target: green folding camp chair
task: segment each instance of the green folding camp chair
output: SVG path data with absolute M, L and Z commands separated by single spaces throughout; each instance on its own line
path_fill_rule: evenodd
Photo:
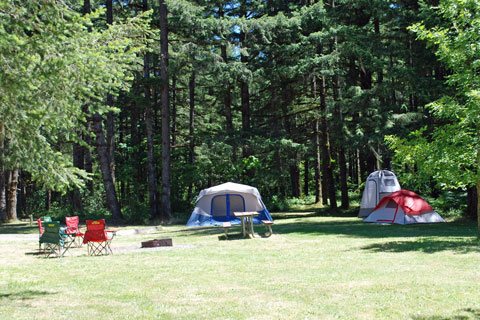
M 51 217 L 47 216 L 46 215 L 43 219 L 43 221 L 41 218 L 37 219 L 37 221 L 39 229 L 39 253 L 43 252 L 42 245 L 44 243 L 40 242 L 40 241 L 42 234 L 43 236 L 44 230 L 44 223 L 48 222 L 52 222 L 52 221 Z
M 69 249 L 72 244 L 74 239 L 67 236 L 65 230 L 68 228 L 60 227 L 60 221 L 54 221 L 50 222 L 44 222 L 44 232 L 40 238 L 40 244 L 44 243 L 44 252 L 46 258 L 52 256 L 59 257 L 63 257 L 64 255 Z

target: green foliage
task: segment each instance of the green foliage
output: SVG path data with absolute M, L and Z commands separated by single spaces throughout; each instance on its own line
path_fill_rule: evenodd
M 32 173 L 33 178 L 47 185 L 53 189 L 65 191 L 68 186 L 82 186 L 87 176 L 85 172 L 73 166 L 70 159 L 63 155 L 60 145 L 81 140 L 78 135 L 88 114 L 96 112 L 104 113 L 109 109 L 103 103 L 106 92 L 113 92 L 126 86 L 138 54 L 144 48 L 148 35 L 148 15 L 140 16 L 121 24 L 116 24 L 105 30 L 94 29 L 91 20 L 98 19 L 105 10 L 99 10 L 87 16 L 83 16 L 69 9 L 65 4 L 50 0 L 26 1 L 0 1 L 0 89 L 0 125 L 6 129 L 0 133 L 0 141 L 5 143 L 5 165 L 7 169 L 21 164 L 21 169 Z
M 459 189 L 461 190 L 445 190 L 436 198 L 429 198 L 427 199 L 430 205 L 437 211 L 441 214 L 443 218 L 451 221 L 460 219 L 466 209 L 466 191 Z
M 417 33 L 418 37 L 426 41 L 436 49 L 435 53 L 439 58 L 452 72 L 446 82 L 457 90 L 454 95 L 447 95 L 428 105 L 431 115 L 437 119 L 438 124 L 432 127 L 425 127 L 420 130 L 412 132 L 408 138 L 403 139 L 392 137 L 387 137 L 387 141 L 395 152 L 397 161 L 417 170 L 415 174 L 420 183 L 432 178 L 446 188 L 457 188 L 476 184 L 480 174 L 478 159 L 478 150 L 480 134 L 480 123 L 478 116 L 480 109 L 480 86 L 478 74 L 480 57 L 478 46 L 480 42 L 480 2 L 472 0 L 463 1 L 443 0 L 440 4 L 435 13 L 443 19 L 445 26 L 439 25 L 428 29 L 424 24 L 416 24 L 410 29 Z
M 406 27 L 425 19 L 425 29 L 443 25 L 445 18 L 436 18 L 428 4 L 436 1 L 404 2 L 341 0 L 332 2 L 250 1 L 209 1 L 167 0 L 169 48 L 170 102 L 172 113 L 172 181 L 171 200 L 173 211 L 190 212 L 200 189 L 228 181 L 250 184 L 258 188 L 269 208 L 286 209 L 306 202 L 290 199 L 305 182 L 305 162 L 309 162 L 308 184 L 310 191 L 314 189 L 313 164 L 316 158 L 314 121 L 321 120 L 319 131 L 330 149 L 330 159 L 323 160 L 333 167 L 334 181 L 339 189 L 341 154 L 346 156 L 349 191 L 363 187 L 357 177 L 375 169 L 377 160 L 387 166 L 393 152 L 385 147 L 384 135 L 396 154 L 394 166 L 404 185 L 431 191 L 444 187 L 465 187 L 474 175 L 475 158 L 470 153 L 476 144 L 474 121 L 468 112 L 446 99 L 426 110 L 425 105 L 455 90 L 446 90 L 442 82 L 444 73 L 433 53 L 435 47 L 427 48 L 424 40 L 416 40 Z M 0 1 L 4 8 L 0 33 L 0 52 L 10 63 L 0 64 L 6 72 L 0 75 L 0 111 L 5 114 L 7 162 L 9 166 L 20 163 L 21 169 L 33 172 L 36 179 L 63 191 L 66 185 L 81 185 L 86 177 L 83 171 L 73 168 L 70 158 L 71 144 L 78 141 L 88 113 L 110 111 L 104 104 L 107 93 L 115 93 L 115 170 L 116 182 L 127 221 L 142 223 L 148 218 L 147 149 L 145 135 L 145 112 L 148 103 L 153 112 L 154 150 L 158 178 L 161 171 L 161 80 L 158 2 L 151 0 L 145 2 L 153 11 L 151 20 L 136 16 L 143 6 L 133 1 L 113 1 L 114 25 L 107 25 L 104 18 L 104 1 L 92 1 L 93 14 L 83 17 L 69 9 L 82 11 L 82 0 L 68 0 L 59 4 L 52 0 L 29 0 L 24 7 L 17 1 Z M 147 43 L 150 54 L 149 79 L 145 80 L 142 57 Z M 103 205 L 103 199 L 97 195 L 85 208 Z M 194 101 L 190 100 L 191 75 L 195 75 Z M 97 173 L 90 177 L 98 187 L 103 181 Z M 443 155 L 443 149 L 456 149 L 448 158 Z M 436 147 L 430 144 L 435 139 L 441 141 Z M 459 65 L 469 62 L 461 57 Z M 248 111 L 244 109 L 248 97 Z
M 151 218 L 151 215 L 149 210 L 148 203 L 136 201 L 134 199 L 130 199 L 130 203 L 122 210 L 124 217 L 125 222 L 131 224 L 148 224 Z
M 313 195 L 304 197 L 300 199 L 301 198 L 284 198 L 277 195 L 274 195 L 269 198 L 264 200 L 267 206 L 270 211 L 288 211 L 297 210 L 303 206 L 315 204 L 315 198 Z

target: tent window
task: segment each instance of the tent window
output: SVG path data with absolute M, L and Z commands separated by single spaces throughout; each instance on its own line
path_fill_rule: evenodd
M 391 200 L 389 200 L 386 206 L 386 208 L 395 208 L 397 207 L 397 203 L 395 201 Z
M 386 171 L 383 171 L 385 177 L 386 176 L 394 176 L 394 174 L 390 172 Z
M 244 198 L 240 195 L 232 195 L 229 194 L 225 195 L 217 195 L 212 198 L 211 209 L 211 213 L 213 218 L 218 221 L 229 221 L 235 219 L 233 212 L 238 211 L 245 211 L 245 203 Z
M 395 186 L 395 182 L 394 179 L 384 179 L 384 185 L 387 186 Z
M 229 195 L 229 215 L 232 217 L 234 217 L 233 212 L 240 211 L 245 211 L 245 205 L 243 197 L 239 195 Z
M 211 208 L 213 217 L 226 217 L 227 215 L 227 197 L 224 195 L 220 196 L 217 196 L 212 199 L 212 206 Z

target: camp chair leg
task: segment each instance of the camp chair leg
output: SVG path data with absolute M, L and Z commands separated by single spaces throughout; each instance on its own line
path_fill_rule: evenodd
M 102 242 L 93 242 L 89 241 L 87 244 L 87 249 L 88 255 L 92 256 L 107 255 L 112 254 L 113 256 L 113 252 L 110 246 L 111 242 L 111 238 L 110 240 Z
M 76 239 L 67 237 L 62 248 L 60 245 L 59 248 L 60 257 L 63 257 L 67 251 L 70 255 L 72 255 L 70 251 L 69 250 L 73 243 L 74 243 L 75 240 Z
M 47 243 L 44 244 L 45 247 L 43 252 L 45 256 L 45 258 L 50 258 L 48 257 L 52 256 L 60 258 L 64 256 L 66 252 L 69 252 L 70 247 L 72 243 L 73 242 L 65 243 L 63 247 L 57 244 L 53 244 Z
M 60 249 L 58 245 L 57 244 L 45 243 L 45 246 L 44 250 L 45 258 L 49 258 L 50 256 L 61 257 L 59 256 L 60 252 Z
M 74 243 L 76 248 L 81 248 L 83 245 L 83 235 L 78 235 L 75 237 L 75 241 Z
M 68 237 L 71 238 L 72 238 L 72 247 L 77 248 L 81 248 L 83 245 L 83 234 L 73 235 L 75 234 L 69 234 Z

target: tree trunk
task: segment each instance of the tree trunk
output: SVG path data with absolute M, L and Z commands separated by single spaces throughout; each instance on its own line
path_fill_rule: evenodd
M 6 197 L 6 193 L 5 172 L 2 167 L 1 169 L 0 167 L 0 222 L 4 222 L 7 221 L 7 214 Z
M 341 209 L 349 209 L 349 198 L 348 194 L 347 173 L 346 159 L 345 150 L 343 146 L 345 142 L 343 138 L 343 132 L 342 128 L 343 118 L 342 112 L 338 103 L 339 102 L 337 99 L 337 105 L 336 109 L 338 125 L 337 126 L 337 132 L 338 136 L 337 143 L 340 177 L 341 195 Z M 338 99 L 338 96 L 334 92 L 334 100 L 336 95 Z
M 225 88 L 224 97 L 223 102 L 224 100 L 224 109 L 226 121 L 226 128 L 228 132 L 233 132 L 234 128 L 233 126 L 233 122 L 231 104 L 231 88 L 229 84 L 227 84 Z M 221 49 L 221 55 L 224 63 L 227 64 L 227 55 L 226 46 L 222 44 Z
M 52 193 L 51 190 L 47 189 L 45 192 L 45 210 L 48 212 L 51 208 L 52 197 Z
M 349 201 L 347 179 L 347 174 L 346 159 L 345 150 L 343 146 L 345 144 L 343 130 L 343 114 L 340 105 L 340 96 L 339 92 L 340 88 L 340 81 L 338 75 L 334 75 L 333 81 L 334 91 L 335 110 L 337 122 L 336 120 L 336 131 L 337 136 L 336 143 L 337 145 L 339 165 L 340 176 L 341 196 L 341 209 L 349 209 Z
M 194 138 L 195 114 L 195 67 L 193 66 L 192 74 L 189 80 L 189 102 L 190 106 L 189 121 L 189 139 L 190 137 L 189 146 L 189 157 L 188 159 L 190 167 L 193 171 L 194 165 L 195 139 Z M 189 184 L 188 189 L 187 198 L 189 201 L 192 197 L 193 183 L 193 178 Z
M 319 123 L 319 119 L 316 117 L 313 130 L 314 134 L 313 141 L 314 139 L 314 177 L 315 203 L 318 204 L 323 203 L 323 196 L 321 176 L 321 163 L 320 140 Z M 316 104 L 317 96 L 317 78 L 315 75 L 312 80 L 311 87 L 313 98 Z
M 340 179 L 341 193 L 341 209 L 349 209 L 349 201 L 347 181 L 347 173 L 345 153 L 344 144 L 345 144 L 343 130 L 343 113 L 340 104 L 341 96 L 340 91 L 341 85 L 340 78 L 338 74 L 334 74 L 333 79 L 333 98 L 335 102 L 336 124 L 336 130 L 337 138 L 335 142 L 337 151 L 339 162 Z M 332 50 L 338 54 L 338 40 L 335 34 Z M 336 1 L 332 0 L 332 7 L 335 8 L 335 2 Z
M 242 129 L 243 133 L 242 135 L 244 140 L 242 150 L 242 158 L 247 158 L 250 152 L 247 141 L 249 137 L 250 131 L 250 101 L 249 86 L 246 81 L 242 80 L 240 84 L 241 94 L 241 100 L 242 122 Z M 245 65 L 245 68 L 248 61 L 248 57 L 243 54 L 241 56 L 241 63 Z M 241 46 L 244 46 L 244 42 L 246 38 L 245 33 L 241 32 L 240 36 L 241 42 Z
M 310 179 L 309 172 L 309 160 L 307 159 L 305 159 L 304 164 L 304 195 L 307 196 L 309 195 L 309 177 Z
M 160 105 L 158 100 L 159 96 L 159 91 L 158 93 L 159 87 L 155 84 L 152 89 L 153 90 L 152 95 L 153 99 L 152 101 L 153 123 L 153 132 L 158 132 L 161 130 L 160 127 L 161 126 L 158 120 L 159 118 L 158 114 L 159 114 Z M 153 62 L 153 73 L 156 78 L 156 74 L 158 69 L 158 62 L 159 58 L 158 54 L 152 54 Z M 158 180 L 158 176 L 157 174 L 157 178 Z
M 106 131 L 107 135 L 106 136 L 107 146 L 109 158 L 109 165 L 113 183 L 115 184 L 115 158 L 114 154 L 115 150 L 115 141 L 114 114 L 112 110 L 107 113 L 106 127 Z M 113 0 L 106 0 L 107 18 L 107 24 L 109 25 L 113 24 Z M 112 94 L 108 93 L 107 96 L 107 105 L 113 108 L 114 104 L 114 99 Z
M 274 153 L 275 169 L 278 175 L 278 187 L 276 191 L 277 195 L 281 197 L 286 197 L 286 190 L 284 178 L 282 172 L 283 172 L 283 168 L 282 161 L 280 153 L 278 149 L 276 149 Z M 280 135 L 279 130 L 279 124 L 276 120 L 273 124 L 273 136 L 277 137 Z
M 295 155 L 295 164 L 290 166 L 291 179 L 292 187 L 292 195 L 295 197 L 299 198 L 303 198 L 302 189 L 300 170 L 300 166 L 301 158 L 300 152 L 296 152 Z
M 472 186 L 467 188 L 467 216 L 473 220 L 474 220 L 477 214 L 477 191 L 476 186 Z
M 90 174 L 93 174 L 93 164 L 92 153 L 91 149 L 88 147 L 84 149 L 84 151 L 85 171 Z M 85 137 L 85 141 L 87 145 L 93 147 L 93 143 L 91 135 L 89 133 L 94 131 L 93 128 L 92 120 L 91 118 L 87 120 L 87 125 L 86 123 L 87 128 L 86 130 L 87 134 Z M 89 191 L 92 196 L 94 192 L 93 180 L 88 180 L 86 184 L 87 188 Z
M 347 180 L 348 178 L 347 171 L 346 160 L 345 156 L 345 152 L 343 148 L 341 148 L 340 147 L 338 156 L 339 158 L 340 179 L 341 191 L 341 208 L 344 209 L 348 209 L 349 207 L 348 182 L 347 184 Z
M 86 172 L 92 174 L 93 172 L 93 163 L 92 156 L 90 148 L 85 148 L 84 153 L 84 163 Z M 92 118 L 87 119 L 86 128 L 87 135 L 85 137 L 85 141 L 87 145 L 93 147 L 92 139 L 89 133 L 93 132 L 92 123 Z M 91 5 L 90 0 L 84 0 L 83 7 L 83 14 L 85 15 L 91 13 Z M 93 180 L 87 180 L 87 188 L 90 192 L 92 196 L 94 191 L 93 188 Z M 46 204 L 47 210 L 51 209 L 50 208 L 51 200 L 51 193 L 47 195 Z M 87 113 L 87 108 L 88 107 L 84 106 L 84 112 Z M 89 26 L 88 28 L 89 32 L 91 29 Z M 49 193 L 49 191 L 46 192 Z
M 149 199 L 150 214 L 153 220 L 159 217 L 158 206 L 157 192 L 156 181 L 156 169 L 154 153 L 153 128 L 153 123 L 152 119 L 153 115 L 151 105 L 151 94 L 150 87 L 148 80 L 150 77 L 150 70 L 149 66 L 150 62 L 150 54 L 146 53 L 144 57 L 144 77 L 146 81 L 145 86 L 145 122 L 147 142 L 148 173 Z M 146 5 L 146 1 L 144 0 L 144 7 L 147 11 Z
M 243 158 L 247 158 L 249 155 L 249 150 L 247 141 L 249 137 L 250 123 L 250 117 L 249 88 L 248 84 L 244 82 L 241 82 L 241 100 L 242 120 L 242 124 L 243 138 L 246 140 L 243 142 L 242 155 Z
M 476 188 L 477 192 L 477 228 L 478 230 L 477 237 L 480 238 L 480 206 L 478 205 L 480 202 L 480 192 L 477 191 L 480 190 L 480 178 L 477 178 Z M 479 163 L 477 164 L 480 164 L 480 160 Z
M 144 71 L 145 89 L 144 87 L 145 95 L 145 122 L 147 141 L 148 174 L 149 198 L 150 215 L 153 220 L 159 217 L 159 216 L 156 180 L 156 169 L 154 151 L 153 126 L 153 115 L 151 103 L 151 91 L 149 82 L 150 76 L 150 53 L 147 52 L 144 57 Z M 144 11 L 148 11 L 148 4 L 147 0 L 143 0 L 143 7 Z
M 113 0 L 106 0 L 106 6 L 107 24 L 113 24 Z
M 18 180 L 19 172 L 18 168 L 16 168 L 8 172 L 7 189 L 7 206 L 6 204 L 7 210 L 7 221 L 17 221 L 17 194 Z
M 176 144 L 176 118 L 177 112 L 176 108 L 177 104 L 177 96 L 176 81 L 176 77 L 174 74 L 172 77 L 172 104 L 171 113 L 172 117 L 171 122 L 171 137 L 172 145 L 175 146 Z
M 114 139 L 115 134 L 114 127 L 114 115 L 112 111 L 111 111 L 107 113 L 106 126 L 106 131 L 107 135 L 106 138 L 107 148 L 109 157 L 110 175 L 111 173 L 113 183 L 115 183 L 115 169 L 114 152 L 115 148 Z M 109 94 L 107 97 L 107 102 L 110 98 L 110 101 L 107 103 L 111 106 L 113 106 L 113 96 Z
M 91 5 L 90 0 L 84 0 L 83 13 L 84 14 L 92 13 L 91 12 Z
M 93 116 L 94 124 L 94 128 L 96 136 L 97 151 L 99 158 L 100 168 L 102 175 L 106 194 L 107 204 L 112 215 L 112 219 L 117 220 L 124 219 L 119 205 L 117 196 L 110 169 L 110 161 L 108 151 L 102 126 L 102 117 L 97 113 Z
M 80 169 L 84 169 L 84 147 L 79 144 L 75 143 L 74 142 L 73 149 L 73 165 L 76 167 Z M 72 205 L 74 210 L 77 211 L 81 211 L 83 207 L 82 204 L 82 199 L 81 190 L 78 188 L 74 188 L 74 190 L 72 190 Z
M 19 174 L 18 185 L 18 193 L 17 212 L 21 213 L 19 215 L 24 217 L 28 215 L 27 208 L 27 204 L 26 200 L 27 194 L 27 190 L 25 180 L 26 182 L 26 173 L 22 171 L 21 170 Z
M 136 173 L 132 180 L 133 180 L 133 190 L 135 190 L 134 194 L 137 198 L 138 202 L 142 203 L 145 201 L 144 197 L 144 193 L 142 187 L 143 181 L 142 158 L 142 154 L 143 150 L 141 149 L 142 145 L 142 138 L 139 132 L 138 127 L 140 115 L 139 113 L 139 109 L 135 102 L 131 104 L 130 125 L 130 145 L 138 147 L 137 151 L 133 156 L 135 159 L 134 164 Z M 135 95 L 142 95 L 139 91 L 135 90 Z
M 315 203 L 318 204 L 323 203 L 323 196 L 321 176 L 321 161 L 320 142 L 319 121 L 320 120 L 316 119 L 314 125 L 314 136 L 315 158 L 314 167 L 315 175 Z
M 232 98 L 231 94 L 232 88 L 230 84 L 231 83 L 227 83 L 224 89 L 223 96 L 223 103 L 225 118 L 225 125 L 227 133 L 230 135 L 234 133 L 233 117 L 232 108 Z M 221 45 L 221 54 L 224 64 L 228 63 L 227 51 L 225 45 Z M 236 164 L 237 160 L 236 144 L 232 142 L 232 163 Z M 223 17 L 224 12 L 220 12 L 219 15 Z
M 171 217 L 171 166 L 170 143 L 170 118 L 169 95 L 168 59 L 168 34 L 167 11 L 165 0 L 160 0 L 159 3 L 160 28 L 161 56 L 161 61 L 160 76 L 163 82 L 161 92 L 162 114 L 162 221 L 168 221 Z
M 0 222 L 4 222 L 7 220 L 6 205 L 6 193 L 5 164 L 4 166 L 5 158 L 5 131 L 4 124 L 0 121 Z
M 477 228 L 478 230 L 477 237 L 480 238 L 480 192 L 480 176 L 477 176 L 476 186 L 477 200 Z M 477 156 L 476 154 L 477 160 L 477 170 L 480 170 L 480 150 L 477 150 Z M 478 127 L 477 129 L 477 137 L 479 137 L 480 135 L 480 130 Z
M 6 174 L 4 170 L 0 169 L 0 222 L 6 222 L 7 220 L 7 203 L 6 198 L 7 200 L 6 193 L 6 183 L 5 174 Z
M 330 143 L 329 128 L 326 116 L 326 83 L 325 76 L 322 76 L 322 84 L 320 92 L 320 101 L 322 116 L 321 115 L 322 136 L 321 134 L 322 140 L 321 144 L 322 146 L 322 168 L 325 184 L 327 188 L 326 192 L 330 201 L 330 208 L 337 208 L 335 190 L 335 183 L 333 177 L 333 171 L 331 157 Z M 326 198 L 325 196 L 324 201 L 325 205 Z

